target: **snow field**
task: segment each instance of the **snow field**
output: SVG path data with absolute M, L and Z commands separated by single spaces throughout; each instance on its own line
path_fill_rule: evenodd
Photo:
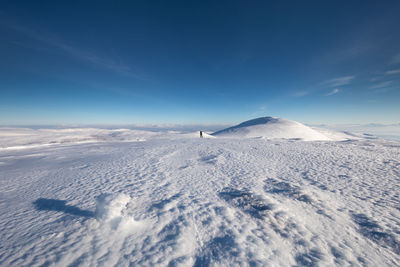
M 130 141 L 144 141 L 151 137 L 154 138 L 161 133 L 147 131 L 123 129 L 116 129 L 110 130 L 106 129 L 86 128 L 58 129 L 41 129 L 19 128 L 0 128 L 0 151 L 5 150 L 11 150 L 33 148 L 39 148 L 57 145 L 61 145 L 82 144 L 87 143 L 121 141 L 119 142 Z
M 109 142 L 56 146 L 18 150 L 4 150 L 0 152 L 0 232 L 1 238 L 0 265 L 5 266 L 144 266 L 333 266 L 398 266 L 400 262 L 400 211 L 399 207 L 400 147 L 399 143 L 376 140 L 358 140 L 338 142 L 307 142 L 288 140 L 238 139 L 204 139 L 187 137 L 174 139 L 150 139 L 140 142 Z

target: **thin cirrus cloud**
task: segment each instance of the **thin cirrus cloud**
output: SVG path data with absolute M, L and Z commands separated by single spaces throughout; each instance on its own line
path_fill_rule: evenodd
M 17 25 L 8 25 L 10 29 L 12 29 L 28 37 L 48 46 L 63 52 L 68 55 L 78 60 L 97 67 L 110 70 L 118 74 L 134 78 L 139 78 L 137 74 L 128 66 L 122 63 L 109 58 L 99 56 L 91 52 L 85 50 L 79 49 L 75 47 L 60 41 L 48 35 L 43 34 L 26 27 L 21 26 Z
M 356 76 L 343 76 L 345 77 L 340 77 L 331 79 L 323 82 L 321 84 L 326 86 L 333 87 L 341 86 L 349 84 L 355 77 Z
M 339 77 L 327 80 L 320 83 L 320 87 L 321 85 L 324 87 L 334 87 L 343 86 L 351 83 L 351 81 L 356 77 L 352 75 L 351 76 L 347 76 Z M 298 91 L 293 94 L 294 97 L 303 97 L 310 94 L 311 92 L 312 91 L 301 90 L 303 91 Z M 330 96 L 338 93 L 341 91 L 337 88 L 333 88 L 329 93 L 325 94 L 325 96 Z
M 379 83 L 374 85 L 369 88 L 371 89 L 380 89 L 385 88 L 391 85 L 392 83 L 392 81 L 384 81 L 386 82 Z
M 324 95 L 327 96 L 331 96 L 336 94 L 340 92 L 341 91 L 337 88 L 334 89 L 330 92 Z
M 390 70 L 385 72 L 385 75 L 395 75 L 400 74 L 400 69 L 396 69 L 394 70 Z

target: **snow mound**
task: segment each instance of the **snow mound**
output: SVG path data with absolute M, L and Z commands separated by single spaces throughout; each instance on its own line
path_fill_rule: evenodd
M 128 210 L 131 199 L 128 195 L 124 194 L 119 194 L 115 195 L 111 194 L 103 194 L 98 197 L 97 201 L 95 214 L 97 219 L 101 222 L 110 226 L 110 228 L 115 230 L 128 228 L 136 224 L 132 216 L 130 216 Z
M 332 139 L 316 130 L 297 122 L 285 119 L 272 117 L 262 117 L 251 120 L 249 120 L 235 126 L 213 133 L 214 136 L 234 138 L 256 138 L 279 139 L 300 139 L 306 141 L 322 140 L 331 141 Z

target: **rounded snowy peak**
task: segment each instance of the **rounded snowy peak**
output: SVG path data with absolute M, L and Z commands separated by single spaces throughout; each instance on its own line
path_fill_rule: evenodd
M 255 119 L 249 120 L 232 127 L 213 133 L 214 136 L 234 138 L 256 138 L 279 139 L 299 139 L 307 141 L 322 140 L 332 140 L 320 132 L 319 132 L 298 122 L 280 118 L 272 117 L 261 117 Z

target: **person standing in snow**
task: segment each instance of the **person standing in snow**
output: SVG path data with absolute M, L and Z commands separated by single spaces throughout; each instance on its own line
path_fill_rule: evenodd
M 201 130 L 200 133 L 200 138 L 203 138 L 203 134 Z

